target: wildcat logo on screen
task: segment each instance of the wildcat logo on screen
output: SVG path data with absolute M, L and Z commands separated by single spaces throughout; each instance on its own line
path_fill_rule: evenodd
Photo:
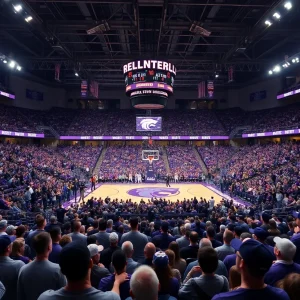
M 180 193 L 178 188 L 173 188 L 153 187 L 145 187 L 143 188 L 139 188 L 128 190 L 127 193 L 128 194 L 132 196 L 150 198 L 154 197 L 161 198 L 170 197 L 178 195 Z
M 142 129 L 146 130 L 150 130 L 156 127 L 156 125 L 158 122 L 158 120 L 150 119 L 144 119 L 140 122 Z

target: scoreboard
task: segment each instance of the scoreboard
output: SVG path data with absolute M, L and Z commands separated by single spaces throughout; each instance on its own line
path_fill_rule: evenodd
M 173 89 L 176 73 L 176 69 L 174 65 L 170 63 L 160 61 L 152 60 L 143 60 L 129 63 L 123 66 L 123 71 L 125 79 L 125 83 L 126 93 L 130 96 L 133 91 L 144 89 L 149 89 L 164 90 L 169 94 L 173 94 Z
M 159 109 L 165 107 L 169 96 L 173 93 L 173 89 L 176 73 L 177 70 L 173 64 L 167 62 L 155 60 L 140 60 L 131 62 L 123 66 L 123 70 L 126 94 L 129 96 L 133 107 L 143 109 Z

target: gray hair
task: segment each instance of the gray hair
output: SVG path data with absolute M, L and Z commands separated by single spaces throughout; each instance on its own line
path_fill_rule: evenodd
M 107 226 L 109 227 L 113 225 L 113 220 L 111 219 L 110 218 L 107 222 Z
M 157 300 L 158 298 L 159 281 L 157 276 L 154 270 L 148 266 L 144 265 L 139 267 L 138 267 L 132 275 L 131 277 L 130 284 L 130 288 L 134 296 L 133 298 L 136 300 Z
M 212 247 L 212 244 L 210 240 L 206 238 L 202 238 L 199 243 L 199 248 L 208 247 Z
M 132 242 L 128 241 L 125 241 L 122 245 L 121 247 L 123 252 L 125 253 L 126 257 L 130 256 L 132 254 L 133 250 L 133 246 Z
M 221 226 L 220 224 L 220 231 L 223 232 L 225 231 L 226 227 L 226 226 L 222 224 Z

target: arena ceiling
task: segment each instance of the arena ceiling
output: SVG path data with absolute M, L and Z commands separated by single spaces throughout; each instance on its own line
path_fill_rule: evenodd
M 282 61 L 285 55 L 292 55 L 298 51 L 300 36 L 299 15 L 300 1 L 293 0 L 293 9 L 281 18 L 280 22 L 275 22 L 269 28 L 264 23 L 278 8 L 282 8 L 285 1 L 273 0 L 126 0 L 85 0 L 81 1 L 65 0 L 34 0 L 18 1 L 26 12 L 32 16 L 33 20 L 27 24 L 19 14 L 14 12 L 13 5 L 17 1 L 3 0 L 0 9 L 0 51 L 18 60 L 24 70 L 44 79 L 53 81 L 55 64 L 61 64 L 61 82 L 66 85 L 79 85 L 81 77 L 89 77 L 97 80 L 102 87 L 113 88 L 119 87 L 123 84 L 122 65 L 134 59 L 158 59 L 170 61 L 175 64 L 178 70 L 175 87 L 196 87 L 199 81 L 220 75 L 215 80 L 216 85 L 228 85 L 227 71 L 231 65 L 234 70 L 235 85 L 241 85 L 266 73 L 269 67 L 278 61 Z M 90 34 L 86 31 L 100 25 L 101 31 Z M 74 76 L 75 72 L 79 72 L 80 77 Z M 208 37 L 206 31 L 212 32 Z

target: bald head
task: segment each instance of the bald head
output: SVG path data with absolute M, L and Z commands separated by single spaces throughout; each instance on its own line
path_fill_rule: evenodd
M 144 254 L 145 258 L 150 259 L 152 259 L 156 251 L 156 248 L 154 244 L 149 242 L 150 243 L 147 243 L 144 249 Z
M 211 241 L 207 238 L 202 238 L 199 243 L 199 248 L 208 247 L 212 247 L 212 245 Z

